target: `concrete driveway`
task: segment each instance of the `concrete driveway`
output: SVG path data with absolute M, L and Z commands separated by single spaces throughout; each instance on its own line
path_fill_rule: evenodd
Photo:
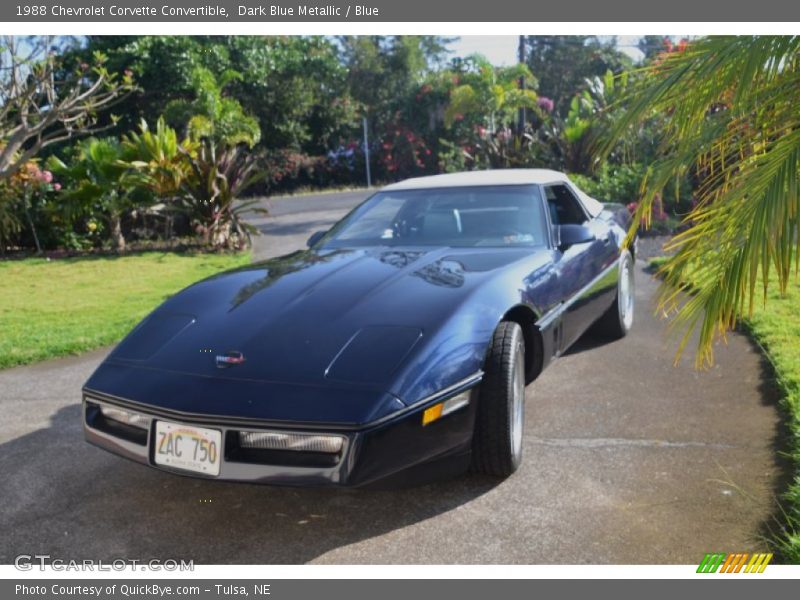
M 673 368 L 674 340 L 665 340 L 663 323 L 651 316 L 655 282 L 639 266 L 637 275 L 638 314 L 632 334 L 622 341 L 600 345 L 586 338 L 528 387 L 523 467 L 513 477 L 501 483 L 468 475 L 415 488 L 392 490 L 325 490 L 272 488 L 177 477 L 125 461 L 83 443 L 80 421 L 80 387 L 107 351 L 0 371 L 0 472 L 3 476 L 0 509 L 0 563 L 11 563 L 15 555 L 42 553 L 65 559 L 163 558 L 192 559 L 197 563 L 698 563 L 705 553 L 764 550 L 763 537 L 776 514 L 775 495 L 785 488 L 787 469 L 776 457 L 783 437 L 772 378 L 757 350 L 742 336 L 734 335 L 717 350 L 717 366 L 697 373 L 687 359 Z M 258 241 L 257 254 L 262 257 L 301 246 L 310 232 L 328 226 L 360 198 L 331 195 L 272 201 L 273 216 L 258 222 L 267 235 Z

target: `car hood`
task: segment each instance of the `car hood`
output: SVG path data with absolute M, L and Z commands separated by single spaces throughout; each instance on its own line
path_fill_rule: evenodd
M 142 322 L 120 343 L 85 387 L 144 402 L 153 397 L 153 385 L 161 392 L 170 388 L 171 408 L 189 409 L 191 402 L 176 399 L 188 385 L 195 385 L 194 398 L 212 388 L 226 397 L 239 391 L 252 404 L 280 389 L 281 398 L 308 397 L 310 389 L 323 390 L 326 397 L 342 396 L 342 402 L 365 403 L 380 396 L 387 406 L 398 400 L 385 397 L 393 374 L 423 341 L 437 330 L 488 276 L 533 254 L 531 248 L 493 249 L 412 248 L 370 248 L 298 252 L 209 278 L 188 288 L 169 299 Z

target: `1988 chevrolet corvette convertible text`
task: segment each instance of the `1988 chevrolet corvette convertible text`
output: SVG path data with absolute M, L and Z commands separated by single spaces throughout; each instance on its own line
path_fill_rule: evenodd
M 633 324 L 633 246 L 622 245 L 630 217 L 623 206 L 599 203 L 579 190 L 561 173 L 543 170 L 503 170 L 423 177 L 387 186 L 365 201 L 328 231 L 312 235 L 308 249 L 208 278 L 173 296 L 154 311 L 119 344 L 84 385 L 83 417 L 87 441 L 130 459 L 178 474 L 258 483 L 355 486 L 436 469 L 445 464 L 500 477 L 510 476 L 522 462 L 525 386 L 591 326 L 608 336 L 623 337 Z

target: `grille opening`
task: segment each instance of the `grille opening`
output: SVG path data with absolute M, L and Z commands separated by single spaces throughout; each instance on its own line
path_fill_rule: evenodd
M 85 420 L 87 425 L 94 429 L 142 446 L 146 446 L 148 438 L 148 430 L 130 425 L 108 418 L 102 414 L 99 405 L 91 402 L 87 402 L 86 407 Z
M 225 437 L 225 462 L 231 462 L 296 467 L 334 467 L 341 461 L 342 453 L 332 453 L 305 451 L 255 448 L 245 448 L 240 445 L 240 431 L 227 431 Z

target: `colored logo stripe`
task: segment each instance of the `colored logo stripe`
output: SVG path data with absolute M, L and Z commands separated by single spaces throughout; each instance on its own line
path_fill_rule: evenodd
M 725 554 L 717 553 L 707 554 L 701 562 L 696 572 L 699 573 L 715 573 L 726 556 Z
M 760 553 L 758 554 L 754 554 L 744 571 L 746 573 L 763 573 L 773 556 L 773 553 Z
M 704 557 L 697 569 L 696 573 L 716 573 L 716 572 L 729 574 L 736 573 L 763 573 L 766 567 L 772 559 L 773 553 L 755 553 L 751 555 L 747 553 L 735 553 L 731 554 L 717 553 L 707 553 Z

